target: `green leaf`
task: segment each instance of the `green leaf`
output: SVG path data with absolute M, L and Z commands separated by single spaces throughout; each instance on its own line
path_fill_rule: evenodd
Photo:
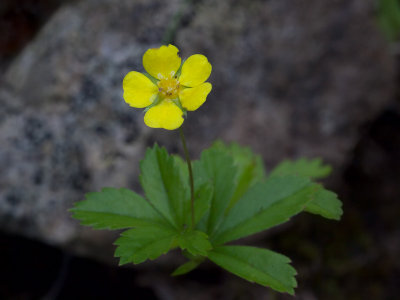
M 192 271 L 193 270 L 204 261 L 204 257 L 203 259 L 197 260 L 191 260 L 178 267 L 178 268 L 170 275 L 175 276 L 183 275 Z
M 305 206 L 305 211 L 315 214 L 320 215 L 326 218 L 336 220 L 340 220 L 343 213 L 342 206 L 342 202 L 338 199 L 336 194 L 330 191 L 324 189 L 321 187 L 314 195 L 311 201 Z
M 256 183 L 262 181 L 265 177 L 265 171 L 262 159 L 259 155 L 255 155 L 249 147 L 242 147 L 235 143 L 231 143 L 230 145 L 226 145 L 219 141 L 214 144 L 213 147 L 224 151 L 232 157 L 234 164 L 237 168 L 235 179 L 235 184 L 236 188 L 232 197 L 229 204 L 228 209 L 232 207 L 243 195 L 248 189 Z
M 140 164 L 141 174 L 140 178 L 141 184 L 145 192 L 147 198 L 150 202 L 171 224 L 177 228 L 182 228 L 184 224 L 185 214 L 190 204 L 190 200 L 188 180 L 182 178 L 181 169 L 176 163 L 176 159 L 168 154 L 165 148 L 161 148 L 156 145 L 153 148 L 146 151 L 145 159 Z
M 223 216 L 233 194 L 235 189 L 234 181 L 236 173 L 236 169 L 233 165 L 233 161 L 231 157 L 223 151 L 214 148 L 210 148 L 202 152 L 200 161 L 205 173 L 212 184 L 214 192 L 213 196 L 211 200 L 210 209 L 205 221 L 207 233 L 210 235 L 217 229 L 221 222 Z
M 185 160 L 180 156 L 176 154 L 172 154 L 171 156 L 174 160 L 175 165 L 179 168 L 183 179 L 185 180 L 186 178 L 188 181 L 188 168 Z
M 120 258 L 120 265 L 128 263 L 133 263 L 138 264 L 148 259 L 154 260 L 171 249 L 176 246 L 176 240 L 177 232 L 171 228 L 153 225 L 153 226 L 134 228 L 126 231 L 121 234 L 121 237 L 116 240 L 115 245 L 119 245 L 118 246 L 115 252 L 115 256 Z
M 194 225 L 196 226 L 199 222 L 206 214 L 209 210 L 211 201 L 213 194 L 213 188 L 211 184 L 212 183 L 206 183 L 199 187 L 200 188 L 195 189 L 194 212 Z M 189 207 L 186 214 L 186 219 L 185 223 L 187 224 L 191 224 L 192 215 L 191 214 L 191 208 Z
M 276 167 L 272 170 L 269 176 L 270 177 L 288 175 L 295 175 L 309 177 L 313 179 L 317 179 L 327 177 L 331 173 L 332 169 L 329 165 L 323 165 L 321 159 L 316 159 L 310 160 L 302 158 L 295 161 L 290 160 L 286 160 L 282 162 Z
M 379 25 L 389 41 L 395 41 L 399 39 L 400 33 L 400 2 L 397 0 L 379 0 L 378 8 L 377 13 L 377 20 Z
M 246 193 L 229 212 L 216 234 L 210 237 L 213 244 L 217 245 L 265 230 L 289 220 L 289 218 L 303 210 L 307 202 L 311 200 L 312 195 L 317 191 L 316 187 L 310 184 L 310 180 L 305 177 L 293 176 L 273 177 L 262 183 L 257 184 L 251 188 Z
M 297 285 L 296 281 L 294 276 L 297 274 L 295 269 L 289 265 L 290 259 L 278 253 L 265 249 L 246 246 L 220 246 L 209 252 L 208 258 L 221 267 L 246 280 L 257 283 L 263 286 L 267 286 L 279 292 L 286 292 L 294 296 L 294 289 Z
M 179 247 L 183 250 L 186 250 L 191 254 L 195 256 L 198 255 L 206 256 L 208 251 L 212 249 L 212 246 L 208 239 L 208 235 L 203 232 L 199 231 L 188 231 L 178 236 L 178 243 Z
M 211 200 L 213 195 L 213 187 L 212 183 L 199 160 L 192 161 L 192 165 L 194 180 L 194 188 L 195 198 L 194 196 L 195 225 L 205 216 L 208 211 L 210 207 Z M 186 162 L 180 157 L 174 154 L 175 163 L 180 167 L 183 178 L 187 178 L 189 181 L 188 168 Z M 191 224 L 191 208 L 189 205 L 185 214 L 185 224 Z M 205 228 L 202 229 L 205 231 Z
M 132 191 L 123 188 L 119 189 L 113 188 L 104 188 L 99 192 L 93 192 L 85 195 L 85 200 L 75 203 L 75 207 L 69 210 L 73 212 L 73 217 L 80 220 L 82 225 L 91 226 L 96 229 L 119 229 L 147 225 L 154 223 L 164 223 L 163 219 L 145 199 Z
M 195 224 L 196 224 L 195 228 L 203 232 L 207 232 L 207 224 L 209 217 L 211 202 L 213 198 L 214 189 L 214 185 L 212 181 L 209 177 L 203 166 L 202 162 L 199 160 L 192 161 L 194 181 L 195 195 Z M 188 212 L 187 218 L 191 220 L 191 214 L 192 213 Z M 205 199 L 205 202 L 201 202 L 201 199 L 197 199 L 197 197 L 202 197 L 202 199 Z M 198 209 L 197 206 L 201 206 Z M 208 199 L 206 198 L 211 197 Z

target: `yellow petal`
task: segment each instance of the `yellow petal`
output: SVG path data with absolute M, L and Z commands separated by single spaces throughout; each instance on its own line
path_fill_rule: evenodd
M 161 103 L 149 109 L 146 113 L 144 117 L 144 121 L 147 126 L 153 128 L 163 128 L 169 130 L 173 130 L 179 128 L 182 124 L 184 120 L 182 116 L 183 113 L 181 109 L 169 100 L 163 100 Z
M 178 70 L 181 64 L 181 59 L 178 55 L 179 50 L 173 45 L 166 46 L 162 46 L 159 48 L 154 48 L 147 50 L 143 56 L 143 65 L 146 71 L 152 76 L 159 79 L 168 77 L 172 77 Z
M 130 106 L 138 108 L 143 108 L 149 106 L 153 102 L 156 97 L 158 92 L 158 88 L 151 80 L 141 73 L 133 71 L 128 73 L 125 77 L 123 81 L 123 86 L 124 92 L 123 96 L 125 100 Z
M 179 96 L 182 107 L 186 108 L 189 111 L 193 111 L 198 109 L 206 100 L 207 95 L 209 94 L 212 88 L 211 84 L 207 82 L 204 83 L 199 85 L 193 88 L 188 88 L 184 89 L 181 91 Z
M 179 80 L 182 85 L 190 87 L 194 87 L 206 81 L 209 77 L 211 73 L 212 67 L 205 56 L 200 54 L 196 54 L 191 56 L 184 62 Z

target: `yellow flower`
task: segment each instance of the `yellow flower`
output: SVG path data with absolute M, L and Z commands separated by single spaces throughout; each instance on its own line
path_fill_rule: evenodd
M 147 50 L 143 57 L 143 65 L 149 76 L 143 74 L 135 71 L 128 72 L 123 81 L 124 99 L 129 105 L 136 108 L 143 108 L 147 107 L 144 119 L 146 125 L 153 128 L 163 128 L 169 130 L 178 129 L 184 121 L 183 116 L 187 111 L 193 111 L 199 108 L 205 101 L 212 88 L 210 82 L 205 82 L 210 76 L 212 67 L 204 55 L 197 54 L 190 56 L 181 66 L 181 59 L 178 54 L 178 49 L 172 45 Z

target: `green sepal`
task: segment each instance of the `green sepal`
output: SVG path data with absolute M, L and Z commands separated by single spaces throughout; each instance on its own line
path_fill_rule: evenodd
M 148 106 L 144 109 L 143 113 L 146 113 L 148 110 L 157 105 L 161 102 L 161 99 L 159 95 L 157 93 L 157 95 L 153 102 Z
M 144 75 L 148 78 L 156 85 L 158 85 L 159 80 L 156 78 L 152 76 L 148 73 L 146 72 L 141 73 Z
M 183 65 L 186 60 L 187 59 L 182 59 L 181 64 L 174 77 L 177 78 L 179 78 L 181 74 Z
M 184 117 L 187 117 L 187 111 L 182 105 L 179 98 L 175 98 L 177 99 L 173 99 L 172 102 L 181 109 L 182 112 Z
M 297 285 L 295 277 L 297 273 L 295 269 L 289 264 L 291 262 L 289 258 L 285 256 L 266 249 L 244 246 L 220 246 L 210 251 L 208 255 L 209 259 L 219 266 L 240 277 L 246 280 L 260 284 L 260 285 L 269 287 L 280 292 L 286 292 L 294 296 L 294 289 Z

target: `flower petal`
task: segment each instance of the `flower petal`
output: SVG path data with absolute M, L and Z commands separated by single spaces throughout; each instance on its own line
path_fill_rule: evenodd
M 150 108 L 146 113 L 144 117 L 144 121 L 147 126 L 153 128 L 163 128 L 169 130 L 173 130 L 179 128 L 182 124 L 184 120 L 182 116 L 183 114 L 182 110 L 175 104 L 169 100 L 163 100 L 161 103 Z
M 180 99 L 181 105 L 189 111 L 193 111 L 198 109 L 206 100 L 207 95 L 209 94 L 212 88 L 211 84 L 207 82 L 204 83 L 199 85 L 193 88 L 187 88 L 182 90 L 179 95 Z
M 125 77 L 123 81 L 123 86 L 124 92 L 123 96 L 125 100 L 130 106 L 138 108 L 143 108 L 149 106 L 153 102 L 156 97 L 158 92 L 158 88 L 151 80 L 141 73 L 133 71 L 130 71 Z
M 207 58 L 204 55 L 196 54 L 191 56 L 184 62 L 179 80 L 182 85 L 190 87 L 194 87 L 206 81 L 209 77 L 211 73 L 212 67 Z
M 145 69 L 149 74 L 155 78 L 159 79 L 175 75 L 181 64 L 181 59 L 178 55 L 179 50 L 175 46 L 171 45 L 166 46 L 162 46 L 159 48 L 154 48 L 147 50 L 143 56 L 143 65 Z

